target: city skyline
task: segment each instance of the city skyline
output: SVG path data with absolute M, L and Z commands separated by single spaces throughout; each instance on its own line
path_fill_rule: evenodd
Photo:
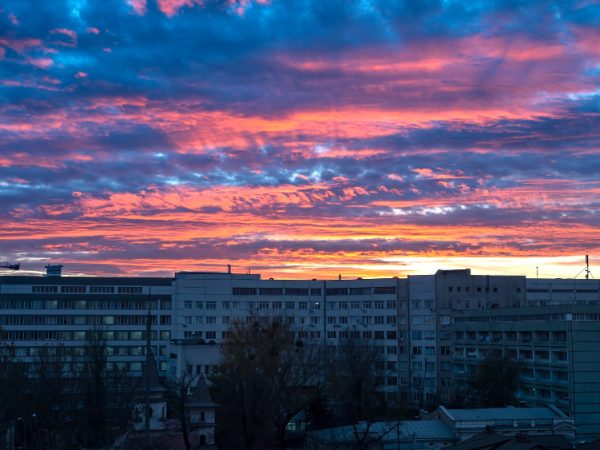
M 100 2 L 65 0 L 42 4 L 8 0 L 1 5 L 0 18 L 0 260 L 21 261 L 23 271 L 41 271 L 48 262 L 64 263 L 66 274 L 168 276 L 178 271 L 224 270 L 231 263 L 235 272 L 251 272 L 286 279 L 380 277 L 435 273 L 437 269 L 471 268 L 473 273 L 573 278 L 585 267 L 584 256 L 589 253 L 592 272 L 600 259 L 599 199 L 600 135 L 600 5 L 585 0 L 566 2 L 421 2 L 250 0 L 119 0 Z

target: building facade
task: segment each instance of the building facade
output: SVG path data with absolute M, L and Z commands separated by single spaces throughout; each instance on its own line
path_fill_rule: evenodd
M 41 276 L 0 276 L 0 339 L 5 344 L 13 346 L 16 357 L 25 362 L 35 362 L 44 346 L 49 354 L 65 355 L 65 371 L 69 371 L 71 361 L 84 354 L 84 349 L 98 334 L 106 345 L 109 363 L 136 376 L 141 376 L 144 357 L 145 335 L 148 310 L 153 318 L 151 342 L 162 374 L 167 374 L 169 357 L 168 350 L 171 339 L 172 318 L 171 301 L 171 278 L 71 277 L 62 276 L 55 269 L 55 275 Z
M 232 321 L 256 317 L 283 317 L 301 339 L 326 345 L 337 345 L 346 338 L 368 339 L 381 355 L 384 391 L 389 399 L 397 399 L 424 408 L 453 401 L 455 377 L 461 378 L 460 368 L 478 360 L 470 355 L 485 355 L 484 345 L 496 343 L 493 331 L 502 331 L 500 340 L 509 339 L 503 330 L 487 330 L 490 342 L 476 342 L 474 347 L 458 340 L 457 327 L 476 327 L 463 333 L 483 333 L 487 328 L 476 329 L 478 322 L 467 322 L 467 317 L 493 317 L 501 310 L 530 306 L 559 305 L 591 306 L 600 304 L 600 283 L 596 280 L 569 280 L 527 279 L 521 276 L 498 276 L 472 275 L 470 270 L 440 270 L 434 274 L 397 278 L 334 280 L 284 280 L 262 279 L 260 275 L 225 272 L 178 272 L 173 278 L 95 277 L 62 277 L 58 268 L 51 266 L 47 276 L 0 276 L 0 325 L 2 342 L 14 345 L 17 357 L 33 362 L 42 346 L 74 356 L 80 354 L 93 333 L 100 332 L 107 343 L 109 362 L 136 375 L 141 375 L 147 314 L 150 310 L 152 325 L 152 344 L 161 376 L 179 377 L 190 367 L 194 372 L 207 374 L 219 363 L 220 349 Z M 551 399 L 559 404 L 571 401 L 572 386 L 568 382 L 551 389 Z M 549 332 L 562 331 L 557 320 Z M 548 394 L 535 385 L 536 396 Z M 590 339 L 600 340 L 600 336 L 590 335 Z
M 600 354 L 598 347 L 600 340 L 600 304 L 586 305 L 562 305 L 458 312 L 454 315 L 452 327 L 454 374 L 458 389 L 466 387 L 468 377 L 482 360 L 491 356 L 504 356 L 519 362 L 522 368 L 519 389 L 516 396 L 524 403 L 531 405 L 556 405 L 575 419 L 579 438 L 588 439 L 598 435 L 600 430 Z

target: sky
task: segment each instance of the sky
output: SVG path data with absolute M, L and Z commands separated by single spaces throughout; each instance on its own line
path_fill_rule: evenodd
M 584 267 L 584 255 L 589 253 L 593 270 L 600 265 L 600 2 L 591 1 L 202 0 L 2 0 L 0 10 L 0 261 L 21 262 L 24 271 L 43 271 L 47 262 L 61 262 L 69 274 L 166 276 L 180 270 L 232 270 L 279 278 L 380 277 L 433 273 L 438 269 L 471 268 L 473 273 L 529 275 L 573 277 Z

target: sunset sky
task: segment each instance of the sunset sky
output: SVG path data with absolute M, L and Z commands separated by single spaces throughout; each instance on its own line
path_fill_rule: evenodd
M 224 270 L 229 262 L 236 272 L 251 271 L 278 278 L 370 277 L 433 273 L 437 270 L 470 267 L 474 273 L 536 275 L 573 277 L 583 268 L 585 253 L 600 277 L 600 2 L 566 1 L 217 0 L 62 0 L 42 1 L 2 0 L 0 12 L 0 260 L 21 261 L 24 270 L 42 271 L 47 262 L 61 262 L 69 274 L 169 275 L 178 270 Z

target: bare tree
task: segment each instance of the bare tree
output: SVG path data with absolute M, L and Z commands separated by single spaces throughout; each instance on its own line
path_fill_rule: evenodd
M 222 348 L 222 360 L 212 378 L 215 389 L 216 399 L 229 419 L 239 431 L 240 439 L 239 445 L 248 450 L 256 448 L 274 448 L 285 449 L 286 426 L 297 413 L 309 407 L 316 397 L 324 381 L 323 373 L 319 370 L 320 360 L 317 348 L 294 339 L 294 334 L 282 318 L 264 318 L 250 317 L 247 322 L 237 321 L 232 324 L 227 339 Z
M 384 418 L 387 410 L 387 404 L 381 390 L 383 383 L 382 371 L 378 368 L 383 366 L 381 357 L 369 340 L 348 338 L 340 342 L 328 352 L 331 356 L 327 379 L 327 392 L 338 421 L 352 426 L 352 430 L 355 440 L 356 448 L 360 450 L 369 449 L 384 436 L 380 433 L 373 433 L 372 427 L 375 422 Z M 385 430 L 385 434 L 392 430 Z
M 198 375 L 193 374 L 192 370 L 192 366 L 185 363 L 186 368 L 180 377 L 174 378 L 171 384 L 171 393 L 176 397 L 176 412 L 179 419 L 182 434 L 186 450 L 190 450 L 192 448 L 189 437 L 191 425 L 187 410 L 186 403 L 189 399 L 192 388 L 198 379 Z

